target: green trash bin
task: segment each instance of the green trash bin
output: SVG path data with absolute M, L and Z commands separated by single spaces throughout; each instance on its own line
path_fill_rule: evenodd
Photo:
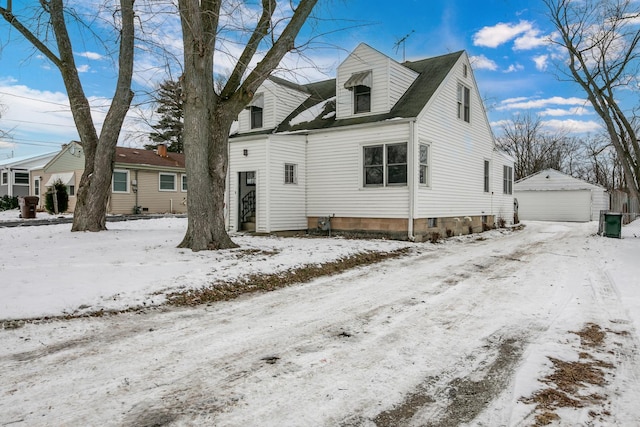
M 604 236 L 614 238 L 621 238 L 622 214 L 620 213 L 604 213 Z

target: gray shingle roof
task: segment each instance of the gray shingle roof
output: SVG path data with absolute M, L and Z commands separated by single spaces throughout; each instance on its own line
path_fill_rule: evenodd
M 331 111 L 335 112 L 335 101 L 327 102 L 323 111 L 310 121 L 291 125 L 291 120 L 308 109 L 328 100 L 336 96 L 336 80 L 332 79 L 319 82 L 302 85 L 311 96 L 285 119 L 276 129 L 267 131 L 262 133 L 301 131 L 307 130 L 322 129 L 388 120 L 394 118 L 414 118 L 419 114 L 448 74 L 464 51 L 457 52 L 412 62 L 407 61 L 402 65 L 420 74 L 414 82 L 388 113 L 356 117 L 345 119 L 335 120 L 335 114 L 331 115 Z

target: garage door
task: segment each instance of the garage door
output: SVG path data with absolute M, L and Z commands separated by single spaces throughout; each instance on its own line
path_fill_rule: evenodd
M 585 222 L 591 220 L 591 190 L 575 190 L 573 191 L 563 190 L 561 191 L 518 191 L 515 195 L 518 201 L 518 209 L 519 219 L 523 220 L 556 221 Z

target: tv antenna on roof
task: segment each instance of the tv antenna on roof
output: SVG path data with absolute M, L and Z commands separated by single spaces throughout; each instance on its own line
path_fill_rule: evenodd
M 394 44 L 396 54 L 397 54 L 401 44 L 402 45 L 403 55 L 402 60 L 404 63 L 405 59 L 405 48 L 406 40 L 408 39 L 411 34 L 415 32 L 415 30 L 412 30 L 412 31 L 403 37 Z

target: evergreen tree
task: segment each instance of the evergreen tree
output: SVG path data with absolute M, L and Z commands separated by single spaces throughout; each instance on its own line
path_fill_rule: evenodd
M 155 130 L 148 135 L 154 144 L 145 145 L 145 149 L 153 149 L 159 144 L 167 144 L 167 151 L 180 153 L 184 153 L 183 142 L 183 105 L 181 85 L 179 81 L 167 80 L 160 84 L 156 98 L 156 101 L 159 105 L 156 111 L 160 116 L 160 120 L 156 124 L 151 126 Z

